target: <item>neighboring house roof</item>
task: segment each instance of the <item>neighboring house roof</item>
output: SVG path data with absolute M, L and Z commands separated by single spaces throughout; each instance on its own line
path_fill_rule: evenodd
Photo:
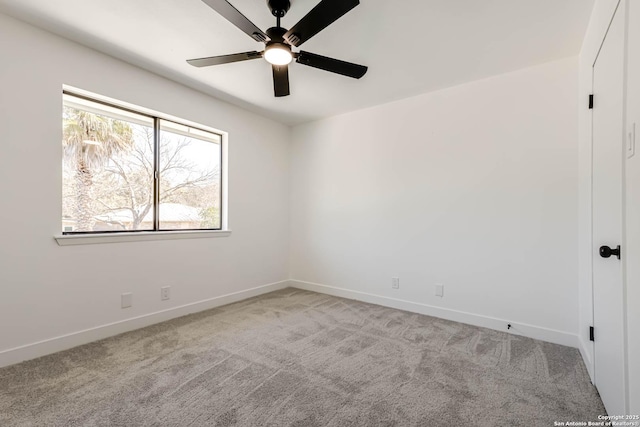
M 181 204 L 173 203 L 161 203 L 159 206 L 161 222 L 194 222 L 203 220 L 200 214 L 201 209 Z M 95 219 L 105 222 L 123 222 L 121 223 L 133 222 L 133 216 L 131 211 L 127 209 L 123 209 L 95 216 Z M 142 222 L 153 222 L 153 212 L 151 209 L 143 218 Z

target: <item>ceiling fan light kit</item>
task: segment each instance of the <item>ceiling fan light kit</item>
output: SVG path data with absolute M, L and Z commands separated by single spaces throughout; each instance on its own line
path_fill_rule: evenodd
M 266 47 L 263 55 L 266 60 L 273 65 L 287 65 L 293 60 L 293 54 L 291 48 L 285 41 L 283 37 L 286 32 L 284 28 L 278 26 L 269 28 L 266 32 L 270 39 L 270 41 L 266 42 Z
M 278 44 L 272 45 L 267 47 L 264 52 L 264 57 L 267 61 L 273 65 L 287 65 L 293 60 L 293 55 L 290 49 L 285 46 Z
M 255 51 L 226 55 L 193 59 L 187 61 L 191 66 L 204 67 L 254 59 L 263 58 L 272 65 L 274 85 L 274 96 L 280 97 L 289 95 L 288 65 L 295 58 L 297 63 L 358 79 L 362 77 L 367 71 L 368 67 L 303 51 L 293 52 L 291 47 L 298 47 L 359 4 L 359 0 L 323 0 L 289 30 L 280 26 L 280 19 L 285 16 L 291 5 L 290 0 L 267 0 L 267 4 L 272 14 L 277 20 L 276 26 L 270 28 L 264 32 L 251 22 L 226 0 L 201 0 L 256 41 L 265 43 L 265 50 L 261 52 Z

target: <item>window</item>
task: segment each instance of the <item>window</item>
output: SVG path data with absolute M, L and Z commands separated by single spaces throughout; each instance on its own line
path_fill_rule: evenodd
M 174 121 L 138 112 L 70 93 L 63 92 L 63 187 L 62 234 L 105 233 L 148 231 L 198 230 L 221 230 L 221 184 L 222 152 L 221 135 Z

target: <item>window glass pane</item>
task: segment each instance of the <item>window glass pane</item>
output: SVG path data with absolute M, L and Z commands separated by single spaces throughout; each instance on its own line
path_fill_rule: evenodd
M 221 225 L 220 211 L 221 193 L 221 147 L 219 135 L 167 121 L 160 120 L 160 184 L 159 225 L 162 230 L 190 229 L 220 229 Z
M 63 110 L 63 199 L 62 232 L 79 232 L 153 230 L 153 174 L 154 156 L 153 119 L 65 94 Z

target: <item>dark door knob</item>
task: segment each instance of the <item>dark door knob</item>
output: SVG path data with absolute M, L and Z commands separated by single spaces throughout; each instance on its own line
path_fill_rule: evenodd
M 612 255 L 616 255 L 619 260 L 620 258 L 620 253 L 621 253 L 620 249 L 620 245 L 619 245 L 614 249 L 613 249 L 608 246 L 602 246 L 599 248 L 599 252 L 600 256 L 604 258 L 608 258 Z

